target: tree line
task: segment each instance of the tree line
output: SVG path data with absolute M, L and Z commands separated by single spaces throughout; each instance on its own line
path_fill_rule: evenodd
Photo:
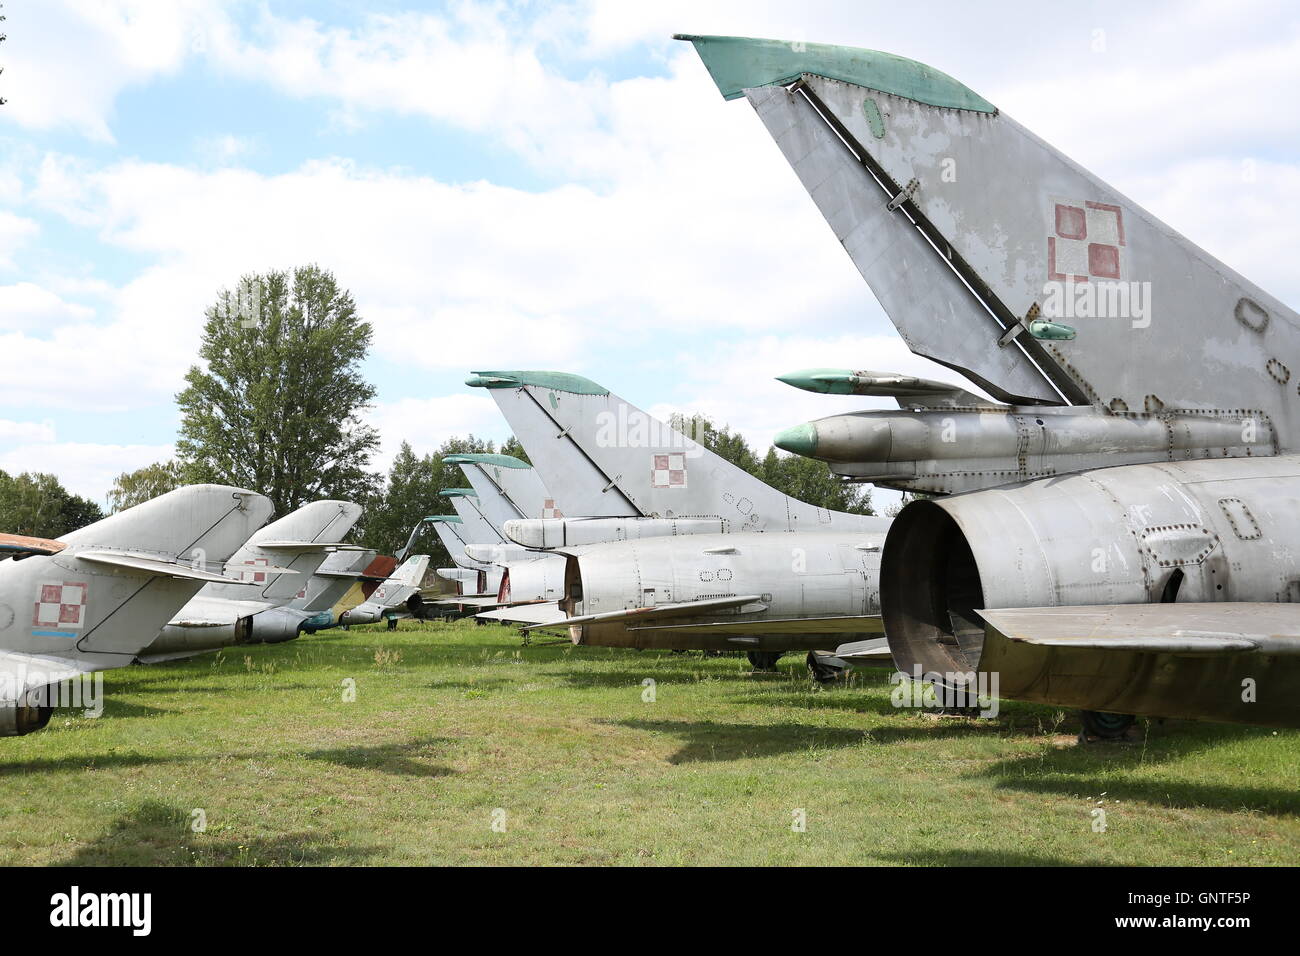
M 329 271 L 312 265 L 244 276 L 234 289 L 220 291 L 206 313 L 197 362 L 186 372 L 184 389 L 176 396 L 181 418 L 175 458 L 119 475 L 106 497 L 111 512 L 124 509 L 186 484 L 209 482 L 237 485 L 268 495 L 280 516 L 321 497 L 351 500 L 364 505 L 365 513 L 353 534 L 355 542 L 389 555 L 404 545 L 412 528 L 425 516 L 452 513 L 450 501 L 437 492 L 466 484 L 459 466 L 444 461 L 453 454 L 500 452 L 528 460 L 522 446 L 512 437 L 500 447 L 471 435 L 447 439 L 437 450 L 418 457 L 404 440 L 386 476 L 370 471 L 370 460 L 379 447 L 379 434 L 363 420 L 377 392 L 360 371 L 374 335 L 370 324 L 359 316 L 354 300 Z M 839 482 L 824 463 L 768 449 L 761 458 L 739 434 L 702 416 L 673 416 L 672 424 L 731 462 L 791 496 L 831 510 L 873 514 L 869 488 Z M 105 516 L 97 504 L 69 493 L 52 474 L 24 473 L 12 478 L 0 470 L 0 531 L 56 538 Z M 439 563 L 449 558 L 431 530 L 418 545 Z

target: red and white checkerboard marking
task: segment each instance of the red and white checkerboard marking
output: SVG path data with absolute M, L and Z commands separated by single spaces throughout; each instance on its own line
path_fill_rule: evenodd
M 267 573 L 263 571 L 245 570 L 239 572 L 242 581 L 257 584 L 265 583 L 267 577 Z M 255 558 L 243 563 L 242 567 L 252 568 L 255 567 L 265 567 L 269 565 L 269 560 L 266 558 Z
M 1121 210 L 1119 206 L 1088 201 L 1056 200 L 1054 204 L 1052 234 L 1048 236 L 1048 279 L 1054 281 L 1122 280 L 1122 249 L 1126 244 Z
M 562 511 L 557 507 L 553 498 L 548 498 L 544 500 L 541 518 L 554 518 L 558 519 L 564 517 Z
M 66 630 L 79 630 L 84 626 L 88 588 L 87 583 L 75 582 L 47 583 L 39 585 L 38 600 L 34 606 L 33 626 Z
M 687 486 L 685 453 L 670 453 L 653 455 L 651 483 L 653 488 L 683 488 Z

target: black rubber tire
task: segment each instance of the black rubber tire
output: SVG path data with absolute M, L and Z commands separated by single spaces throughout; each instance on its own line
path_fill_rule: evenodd
M 777 670 L 777 663 L 784 653 L 779 651 L 750 651 L 745 653 L 750 663 L 756 671 L 772 672 Z
M 1088 736 L 1106 740 L 1124 739 L 1137 719 L 1134 715 L 1082 710 L 1080 716 L 1084 731 Z
M 824 684 L 832 683 L 837 680 L 841 673 L 838 669 L 827 667 L 821 663 L 815 651 L 809 651 L 806 660 L 806 665 L 811 677 L 818 682 Z

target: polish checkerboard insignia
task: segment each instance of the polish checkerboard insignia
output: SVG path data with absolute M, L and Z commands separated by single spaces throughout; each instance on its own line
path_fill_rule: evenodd
M 541 516 L 543 518 L 553 518 L 557 519 L 565 517 L 562 512 L 556 505 L 555 499 L 551 498 L 545 498 Z
M 1052 228 L 1047 240 L 1048 264 L 1048 280 L 1055 281 L 1123 280 L 1123 263 L 1122 249 L 1126 246 L 1122 211 L 1119 206 L 1088 201 L 1054 200 L 1052 215 Z
M 38 599 L 34 604 L 33 627 L 58 631 L 78 631 L 84 626 L 88 588 L 87 583 L 77 582 L 45 583 L 38 586 Z
M 653 454 L 651 484 L 653 488 L 683 488 L 687 487 L 686 466 L 686 458 L 684 453 Z
M 252 570 L 257 567 L 265 567 L 269 565 L 269 560 L 266 558 L 254 558 L 241 565 L 242 568 L 247 568 L 249 570 L 240 570 L 240 576 L 241 580 L 247 583 L 260 584 L 265 583 L 267 578 L 267 572 Z

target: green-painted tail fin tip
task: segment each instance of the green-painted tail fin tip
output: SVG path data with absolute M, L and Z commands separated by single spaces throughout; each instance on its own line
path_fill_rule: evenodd
M 520 469 L 529 469 L 531 465 L 514 456 L 496 453 L 459 453 L 445 457 L 444 462 L 457 464 L 472 463 L 493 465 L 501 467 Z
M 577 374 L 540 370 L 516 370 L 512 371 L 475 371 L 465 383 L 472 387 L 499 388 L 516 388 L 524 386 L 532 386 L 576 394 L 601 396 L 608 395 L 609 391 L 591 380 Z
M 471 488 L 448 488 L 440 490 L 439 495 L 447 497 L 478 497 L 478 494 Z
M 805 73 L 826 77 L 913 100 L 930 106 L 994 113 L 998 110 L 991 103 L 949 75 L 919 62 L 879 51 L 832 45 L 753 38 L 675 34 L 674 38 L 692 43 L 724 98 L 728 100 L 739 98 L 745 89 L 790 83 Z

